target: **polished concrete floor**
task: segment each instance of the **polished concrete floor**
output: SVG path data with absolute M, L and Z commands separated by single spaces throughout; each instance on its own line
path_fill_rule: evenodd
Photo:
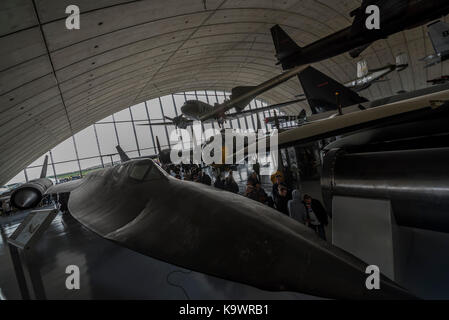
M 98 236 L 81 225 L 69 214 L 59 214 L 40 240 L 32 252 L 25 254 L 31 268 L 41 276 L 45 298 L 50 299 L 307 299 L 314 298 L 302 294 L 287 292 L 268 292 L 249 286 L 216 278 L 174 266 L 151 258 L 121 247 Z M 5 242 L 5 237 L 9 236 L 18 225 L 21 219 L 19 218 L 2 226 L 2 238 L 0 242 L 0 288 L 6 299 L 20 299 L 21 297 L 9 252 Z M 65 281 L 68 276 L 65 272 L 67 265 L 77 265 L 80 270 L 80 290 L 66 290 Z

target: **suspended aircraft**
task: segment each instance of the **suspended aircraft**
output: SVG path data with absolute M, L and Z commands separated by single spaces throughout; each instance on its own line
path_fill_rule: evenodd
M 427 83 L 429 83 L 433 85 L 438 85 L 443 84 L 449 82 L 449 77 L 448 75 L 444 75 L 438 78 L 435 78 L 427 81 Z
M 441 21 L 436 21 L 428 26 L 428 35 L 432 44 L 434 50 L 434 54 L 425 57 L 419 60 L 426 63 L 425 67 L 427 68 L 445 61 L 449 58 L 449 25 Z
M 407 55 L 403 54 L 399 54 L 395 59 L 396 63 L 387 65 L 379 68 L 373 69 L 369 69 L 366 60 L 362 60 L 357 63 L 357 79 L 353 80 L 349 82 L 345 83 L 345 86 L 357 92 L 364 90 L 368 88 L 374 83 L 380 81 L 387 75 L 394 71 L 398 71 L 399 72 L 405 70 L 408 66 Z
M 285 106 L 305 100 L 303 99 L 297 99 L 251 110 L 244 110 L 247 105 L 255 98 L 259 95 L 290 79 L 306 67 L 299 66 L 272 78 L 256 86 L 239 86 L 232 89 L 232 93 L 230 99 L 226 100 L 222 103 L 217 103 L 213 106 L 204 102 L 196 100 L 187 100 L 181 108 L 182 114 L 173 118 L 165 116 L 166 119 L 171 120 L 171 122 L 148 123 L 138 125 L 175 125 L 176 127 L 184 129 L 195 121 L 210 122 L 217 121 L 221 127 L 227 119 L 232 119 Z M 227 112 L 235 107 L 236 112 L 232 113 Z
M 349 51 L 352 58 L 356 58 L 376 40 L 383 39 L 398 32 L 419 26 L 446 15 L 449 13 L 449 1 L 443 0 L 363 0 L 361 6 L 350 13 L 350 16 L 355 18 L 352 25 L 328 36 L 303 47 L 298 46 L 279 25 L 275 25 L 271 29 L 272 36 L 275 47 L 278 64 L 281 64 L 284 70 L 298 66 L 312 63 L 324 60 Z M 380 28 L 376 29 L 368 30 L 366 26 L 366 20 L 372 14 L 367 12 L 367 8 L 372 5 L 378 6 L 380 13 Z

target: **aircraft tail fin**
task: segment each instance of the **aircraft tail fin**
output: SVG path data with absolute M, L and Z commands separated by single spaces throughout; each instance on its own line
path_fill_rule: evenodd
M 41 178 L 45 178 L 47 174 L 48 160 L 48 155 L 46 155 L 44 161 L 41 172 L 40 177 Z
M 401 71 L 407 68 L 408 66 L 408 55 L 404 53 L 401 53 L 396 56 L 395 61 L 396 69 L 397 71 Z
M 121 161 L 124 162 L 128 161 L 131 159 L 128 156 L 120 146 L 121 145 L 117 145 L 116 148 L 119 154 Z
M 357 78 L 362 78 L 367 75 L 369 71 L 367 61 L 365 60 L 361 60 L 357 62 Z
M 293 67 L 289 65 L 282 61 L 287 57 L 293 53 L 301 51 L 301 47 L 297 45 L 295 41 L 292 39 L 290 37 L 279 25 L 275 25 L 270 29 L 271 31 L 272 39 L 275 47 L 276 55 L 279 63 L 281 63 L 284 70 Z
M 357 93 L 324 74 L 312 67 L 308 67 L 299 74 L 298 77 L 310 106 L 313 114 L 333 110 L 337 110 L 339 104 L 342 107 L 353 105 L 368 101 L 368 100 L 358 95 Z
M 441 21 L 436 21 L 428 26 L 428 34 L 436 54 L 445 52 L 449 51 L 449 25 Z

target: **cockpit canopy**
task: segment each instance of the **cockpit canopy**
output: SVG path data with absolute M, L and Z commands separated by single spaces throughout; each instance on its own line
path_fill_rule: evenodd
M 133 161 L 127 164 L 129 167 L 128 173 L 130 178 L 141 181 L 161 180 L 166 176 L 161 170 L 152 160 L 148 159 L 142 159 L 144 160 Z

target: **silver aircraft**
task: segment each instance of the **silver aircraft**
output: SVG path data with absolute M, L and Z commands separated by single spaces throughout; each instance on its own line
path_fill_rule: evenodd
M 283 73 L 256 86 L 239 86 L 232 89 L 230 99 L 226 100 L 222 103 L 215 103 L 214 106 L 198 100 L 187 100 L 181 108 L 182 114 L 173 118 L 165 116 L 165 118 L 172 122 L 161 122 L 142 124 L 139 125 L 175 125 L 176 127 L 184 129 L 195 121 L 210 122 L 217 121 L 221 127 L 227 119 L 233 119 L 255 113 L 261 112 L 299 102 L 306 100 L 302 98 L 284 102 L 256 109 L 244 110 L 251 101 L 259 95 L 267 91 L 288 80 L 303 70 L 307 66 L 299 66 Z M 234 108 L 237 112 L 229 113 L 228 111 Z
M 434 54 L 425 57 L 419 60 L 426 62 L 425 68 L 441 63 L 449 58 L 449 25 L 441 21 L 436 21 L 428 26 L 428 34 L 434 49 Z
M 380 81 L 384 77 L 394 71 L 400 72 L 408 67 L 408 60 L 406 54 L 401 54 L 397 56 L 396 55 L 395 64 L 389 64 L 385 66 L 375 69 L 369 69 L 366 60 L 362 60 L 357 63 L 357 79 L 349 82 L 345 83 L 345 86 L 357 92 L 364 90 L 368 88 L 374 83 Z

